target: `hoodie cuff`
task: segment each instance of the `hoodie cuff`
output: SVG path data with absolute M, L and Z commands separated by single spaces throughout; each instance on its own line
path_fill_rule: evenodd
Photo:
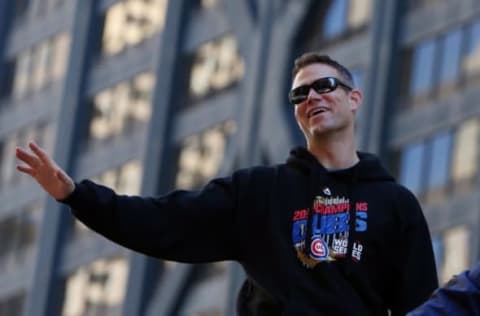
M 80 184 L 76 182 L 74 184 L 74 189 L 66 198 L 62 199 L 56 199 L 56 201 L 60 202 L 60 203 L 68 205 L 71 205 L 76 198 L 79 194 L 80 188 L 79 189 Z

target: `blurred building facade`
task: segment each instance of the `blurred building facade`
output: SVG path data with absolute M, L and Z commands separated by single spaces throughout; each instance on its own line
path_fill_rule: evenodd
M 329 1 L 253 0 L 0 0 L 0 315 L 63 316 L 98 315 L 233 315 L 236 293 L 244 277 L 238 265 L 226 262 L 192 265 L 162 261 L 135 254 L 100 237 L 73 220 L 68 210 L 43 194 L 30 179 L 15 172 L 14 149 L 32 139 L 44 147 L 75 179 L 92 178 L 126 194 L 157 195 L 176 188 L 196 189 L 212 177 L 230 174 L 232 170 L 257 164 L 271 164 L 284 161 L 291 147 L 304 143 L 287 99 L 290 82 L 290 71 L 294 58 L 306 50 L 318 50 L 331 55 L 352 70 L 357 85 L 365 91 L 365 101 L 358 115 L 358 143 L 361 149 L 378 153 L 401 182 L 419 197 L 430 225 L 439 273 L 442 281 L 479 260 L 479 216 L 480 66 L 480 2 L 473 0 L 333 0 Z

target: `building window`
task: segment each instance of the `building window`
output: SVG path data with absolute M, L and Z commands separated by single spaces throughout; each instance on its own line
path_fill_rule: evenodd
M 79 269 L 67 278 L 66 285 L 66 292 L 63 307 L 62 316 L 95 315 L 118 315 L 125 295 L 128 275 L 128 262 L 126 258 L 119 257 L 110 259 L 99 259 L 90 264 Z
M 7 187 L 22 180 L 29 181 L 29 179 L 25 176 L 20 174 L 15 167 L 17 163 L 14 153 L 17 146 L 26 147 L 29 141 L 33 141 L 45 148 L 50 154 L 53 148 L 54 133 L 54 127 L 52 123 L 39 122 L 36 125 L 22 129 L 14 133 L 3 140 L 3 150 L 0 154 L 0 188 Z
M 3 143 L 2 149 L 3 149 L 2 153 L 2 157 L 0 157 L 0 188 L 7 187 L 18 179 L 16 169 L 15 171 L 16 160 L 14 156 L 15 150 L 16 145 L 17 147 L 17 134 L 8 137 Z
M 244 72 L 244 62 L 239 53 L 236 40 L 233 36 L 226 36 L 220 39 L 204 44 L 199 48 L 194 57 L 190 75 L 190 82 L 189 87 L 190 95 L 195 99 L 201 98 L 211 93 L 225 88 L 240 80 L 243 76 Z
M 13 88 L 13 80 L 15 69 L 15 61 L 9 60 L 5 60 L 2 65 L 0 65 L 3 69 L 3 73 L 0 78 L 0 112 L 4 104 L 2 104 L 2 100 L 8 98 L 12 94 Z
M 12 91 L 12 97 L 15 99 L 20 99 L 33 92 L 35 92 L 43 88 L 48 84 L 62 78 L 65 72 L 69 52 L 70 36 L 66 33 L 60 33 L 21 52 L 16 58 Z
M 335 37 L 344 32 L 346 28 L 346 17 L 348 6 L 347 0 L 333 0 L 328 7 L 325 16 L 323 27 L 323 37 L 328 39 Z
M 434 73 L 436 42 L 433 40 L 428 40 L 421 43 L 414 48 L 413 55 L 413 59 L 411 64 L 410 79 L 409 94 L 413 96 L 425 96 L 430 91 L 434 84 Z
M 93 180 L 98 183 L 106 186 L 114 190 L 119 194 L 135 195 L 140 193 L 141 186 L 142 170 L 142 166 L 140 160 L 134 160 L 129 162 L 128 162 L 119 167 L 105 171 L 97 177 L 94 177 Z
M 38 201 L 16 212 L 12 215 L 4 219 L 0 220 L 0 237 L 2 241 L 0 244 L 0 271 L 5 272 L 24 264 L 30 260 L 33 260 L 35 245 L 38 238 L 38 234 L 43 216 L 42 205 L 40 201 Z
M 480 72 L 480 21 L 476 21 L 478 22 L 473 23 L 468 30 L 468 43 L 465 57 L 463 58 L 462 67 L 462 71 L 466 74 L 467 80 L 478 76 Z
M 56 61 L 50 64 L 51 68 L 50 72 L 51 80 L 54 81 L 58 80 L 62 78 L 66 71 L 69 54 L 70 48 L 70 35 L 67 33 L 60 33 L 53 38 L 52 49 L 52 60 Z
M 468 246 L 470 244 L 469 239 L 470 237 L 468 228 L 464 225 L 460 225 L 449 229 L 444 232 L 444 250 L 445 254 L 442 268 L 440 272 L 440 279 L 442 283 L 450 279 L 452 276 L 461 272 L 469 267 L 469 254 L 470 250 Z
M 0 268 L 2 272 L 8 271 L 17 264 L 15 257 L 15 249 L 18 242 L 18 222 L 16 217 L 12 216 L 4 219 L 0 222 L 0 234 L 2 238 L 2 242 L 0 246 Z
M 355 68 L 351 69 L 351 72 L 353 79 L 354 84 L 359 90 L 364 91 L 365 76 L 365 72 L 364 68 Z
M 12 296 L 0 298 L 0 315 L 11 316 L 19 316 L 23 315 L 23 311 L 25 303 L 25 297 L 26 299 L 25 293 L 21 292 L 22 293 L 12 295 Z
M 113 87 L 102 91 L 95 96 L 93 100 L 93 109 L 92 118 L 90 124 L 90 141 L 103 141 L 132 130 L 137 126 L 143 126 L 148 122 L 151 112 L 151 97 L 155 79 L 153 73 L 142 73 L 134 78 L 130 81 L 122 82 Z
M 103 46 L 102 53 L 108 56 L 114 55 L 119 53 L 128 47 L 136 45 L 163 29 L 167 6 L 167 0 L 124 0 L 113 5 L 109 8 L 106 14 L 103 33 Z
M 2 189 L 2 186 L 4 183 L 5 182 L 1 180 L 3 178 L 4 174 L 4 165 L 8 164 L 8 162 L 4 162 L 5 158 L 7 158 L 8 152 L 6 141 L 7 140 L 0 139 L 0 190 Z
M 201 8 L 207 9 L 211 9 L 217 7 L 219 4 L 219 0 L 200 0 L 199 3 Z
M 142 165 L 140 160 L 132 160 L 116 168 L 105 171 L 98 176 L 91 179 L 97 183 L 98 183 L 106 186 L 114 190 L 117 194 L 135 195 L 139 194 L 141 189 L 142 169 L 143 171 Z
M 401 155 L 400 162 L 400 172 L 399 176 L 400 182 L 408 188 L 415 193 L 419 193 L 423 186 L 422 179 L 424 178 L 423 173 L 423 164 L 425 153 L 425 145 L 422 143 L 416 143 L 418 144 L 409 145 L 405 148 Z
M 355 34 L 364 31 L 368 26 L 371 20 L 373 4 L 373 0 L 332 0 L 330 1 L 314 1 L 309 11 L 306 24 L 299 30 L 296 40 L 298 46 L 296 50 L 302 52 L 306 51 L 323 50 L 325 45 L 329 45 L 332 41 L 345 40 Z
M 440 3 L 440 1 L 438 0 L 408 0 L 407 4 L 408 10 L 415 10 L 417 9 L 426 7 L 436 3 Z
M 56 9 L 60 6 L 64 4 L 65 0 L 36 0 L 38 1 L 38 5 L 36 6 L 37 10 L 36 14 L 39 15 L 43 15 L 48 14 Z
M 52 57 L 52 46 L 50 41 L 45 41 L 38 44 L 33 51 L 33 59 L 35 62 L 33 66 L 32 80 L 32 90 L 36 91 L 43 87 L 47 81 L 48 71 L 51 66 L 53 62 Z
M 193 135 L 184 140 L 180 152 L 178 171 L 176 179 L 176 187 L 184 189 L 198 188 L 217 174 L 222 163 L 228 139 L 235 131 L 235 124 L 230 121 L 218 126 L 207 130 L 197 135 Z
M 468 83 L 477 82 L 480 77 L 478 75 L 480 67 L 479 47 L 480 39 L 480 22 L 476 21 L 471 23 L 465 27 L 458 27 L 451 29 L 446 33 L 436 37 L 424 40 L 411 49 L 407 51 L 404 63 L 410 65 L 406 70 L 403 79 L 403 95 L 409 97 L 413 105 L 419 104 L 427 100 L 432 97 L 444 97 L 452 93 L 459 85 L 460 81 L 464 79 Z M 401 103 L 405 103 L 402 99 Z
M 29 49 L 20 53 L 17 58 L 13 84 L 13 97 L 20 98 L 26 94 L 29 89 L 28 85 L 32 66 L 32 57 Z
M 134 160 L 136 161 L 131 161 L 127 163 L 120 167 L 118 179 L 118 184 L 116 187 L 116 191 L 122 194 L 128 194 L 130 195 L 139 194 L 141 189 L 142 169 L 142 163 L 138 160 Z
M 370 0 L 332 0 L 326 8 L 326 12 L 324 14 L 322 30 L 322 37 L 327 40 L 338 37 L 348 31 L 358 29 L 367 24 L 371 17 L 372 1 Z
M 460 125 L 454 132 L 450 131 L 443 131 L 420 143 L 406 145 L 399 156 L 399 181 L 415 193 L 427 193 L 428 202 L 432 202 L 432 199 L 445 199 L 444 193 L 448 190 L 471 190 L 471 181 L 475 176 L 478 169 L 477 164 L 477 153 L 480 124 L 478 119 L 474 118 L 467 121 Z
M 435 262 L 436 266 L 437 274 L 439 274 L 441 270 L 443 265 L 444 257 L 443 241 L 441 237 L 442 236 L 432 236 L 432 246 L 434 254 Z
M 357 29 L 363 26 L 371 19 L 372 9 L 372 0 L 350 0 L 350 4 L 348 12 L 348 25 L 350 29 Z
M 13 16 L 14 22 L 19 24 L 23 22 L 23 21 L 26 17 L 28 11 L 31 4 L 31 0 L 15 0 L 14 3 L 14 14 Z
M 452 31 L 445 35 L 442 41 L 440 46 L 441 56 L 439 68 L 439 82 L 441 85 L 440 89 L 440 93 L 444 93 L 449 92 L 454 85 L 457 81 L 460 73 L 460 63 L 462 48 L 462 37 L 463 33 L 461 29 L 457 29 Z
M 439 187 L 446 185 L 449 179 L 450 171 L 450 156 L 452 141 L 452 136 L 450 132 L 444 132 L 446 133 L 437 134 L 429 143 L 430 149 L 429 153 L 430 155 L 428 164 L 429 168 L 428 177 L 428 182 L 427 184 L 430 190 L 431 189 Z
M 454 184 L 458 185 L 466 180 L 468 181 L 474 177 L 477 171 L 478 156 L 479 127 L 480 127 L 478 118 L 474 118 L 467 121 L 462 124 L 457 131 L 455 137 L 455 141 L 453 150 L 452 167 L 452 177 Z
M 197 271 L 195 281 L 191 284 L 186 292 L 180 305 L 179 315 L 215 316 L 219 316 L 224 315 L 225 309 L 227 308 L 226 304 L 228 292 L 228 266 L 226 262 L 219 262 L 197 267 Z

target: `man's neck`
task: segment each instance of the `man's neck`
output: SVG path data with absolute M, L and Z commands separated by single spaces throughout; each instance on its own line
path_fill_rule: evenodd
M 307 144 L 307 147 L 311 154 L 315 156 L 319 163 L 328 170 L 332 170 L 345 169 L 353 166 L 359 161 L 354 140 L 352 138 L 349 140 L 345 140 L 339 141 L 323 139 L 321 140 L 318 139 Z

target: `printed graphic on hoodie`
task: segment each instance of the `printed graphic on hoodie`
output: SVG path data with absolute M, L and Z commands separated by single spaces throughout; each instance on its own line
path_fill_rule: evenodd
M 342 258 L 350 257 L 353 261 L 357 262 L 361 260 L 362 254 L 365 250 L 361 242 L 354 239 L 349 252 L 350 216 L 350 200 L 345 197 L 329 197 L 317 196 L 314 201 L 312 210 L 304 209 L 294 211 L 292 235 L 293 243 L 299 260 L 307 267 L 312 268 L 321 262 L 328 261 L 333 261 Z M 368 204 L 365 202 L 355 202 L 355 232 L 363 232 L 367 231 Z

